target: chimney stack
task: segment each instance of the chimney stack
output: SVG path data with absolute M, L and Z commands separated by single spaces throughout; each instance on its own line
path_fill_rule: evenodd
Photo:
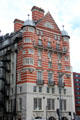
M 32 12 L 32 19 L 35 23 L 36 22 L 41 19 L 44 15 L 44 10 L 36 6 L 33 6 L 31 10 Z

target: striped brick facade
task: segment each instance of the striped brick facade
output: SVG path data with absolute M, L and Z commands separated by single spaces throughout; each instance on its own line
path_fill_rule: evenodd
M 64 40 L 64 37 L 68 39 L 71 37 L 67 36 L 62 36 L 62 34 L 60 30 L 49 12 L 45 15 L 44 14 L 44 10 L 41 10 L 43 9 L 37 7 L 33 7 L 32 10 L 32 18 L 34 22 L 36 22 L 35 26 L 28 25 L 24 26 L 24 22 L 20 20 L 16 19 L 14 22 L 14 31 L 18 31 L 18 30 L 22 29 L 23 31 L 22 39 L 18 42 L 18 46 L 17 63 L 17 84 L 18 88 L 23 87 L 24 91 L 25 92 L 19 93 L 18 98 L 20 97 L 24 99 L 23 97 L 25 97 L 25 99 L 23 105 L 26 110 L 25 112 L 25 116 L 23 113 L 24 119 L 23 118 L 21 113 L 19 113 L 20 115 L 20 119 L 18 115 L 18 117 L 19 119 L 24 120 L 31 120 L 35 118 L 40 117 L 43 119 L 46 119 L 46 113 L 47 115 L 47 119 L 51 120 L 49 119 L 52 117 L 57 120 L 58 118 L 58 114 L 57 116 L 56 110 L 59 106 L 59 101 L 57 100 L 59 96 L 58 86 L 59 82 L 59 73 L 64 73 L 63 77 L 62 75 L 64 86 L 62 89 L 62 95 L 63 99 L 66 99 L 67 103 L 66 107 L 67 107 L 65 111 L 63 111 L 62 115 L 63 119 L 65 116 L 66 119 L 71 119 L 71 116 L 69 116 L 69 112 L 71 112 L 72 115 L 74 111 L 72 103 L 72 80 L 71 75 L 70 56 L 69 45 L 69 41 Z M 37 96 L 42 98 L 42 101 L 43 107 L 41 111 L 37 110 L 39 111 L 33 109 L 33 101 L 36 96 L 37 98 Z M 54 98 L 55 100 L 55 109 L 51 111 L 46 111 L 46 106 L 48 106 L 43 103 L 45 103 L 47 104 L 47 98 Z M 43 82 L 41 83 L 37 83 L 37 72 L 40 71 L 42 72 L 42 78 Z M 55 88 L 55 95 L 46 93 L 46 90 L 48 86 L 50 89 Z M 33 87 L 36 86 L 37 88 L 42 87 L 42 93 L 39 93 L 39 91 L 36 93 L 33 92 Z M 53 79 L 51 85 L 48 82 L 48 74 L 49 72 L 52 73 L 52 77 Z M 48 56 L 48 53 L 51 53 L 51 60 Z M 41 52 L 41 56 L 38 55 L 39 49 Z M 66 89 L 66 94 L 63 93 L 64 89 Z M 41 65 L 37 65 L 39 64 L 38 62 L 40 59 Z M 39 45 L 39 40 L 41 40 L 41 45 Z M 51 67 L 49 67 L 49 63 L 51 62 Z M 59 59 L 59 54 L 62 57 L 60 58 Z M 29 51 L 30 49 L 31 51 L 31 52 Z M 50 46 L 47 45 L 49 44 Z M 31 63 L 26 63 L 29 62 Z M 45 98 L 45 102 L 44 101 Z

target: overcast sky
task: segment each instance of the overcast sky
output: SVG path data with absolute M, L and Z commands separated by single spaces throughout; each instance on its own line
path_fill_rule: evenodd
M 71 62 L 72 70 L 75 72 L 80 72 L 80 0 L 0 0 L 0 25 L 1 35 L 4 34 L 13 32 L 14 27 L 13 24 L 14 19 L 17 18 L 25 21 L 28 17 L 27 18 L 27 14 L 30 14 L 30 20 L 31 18 L 31 7 L 35 5 L 44 9 L 46 14 L 49 10 L 55 20 L 61 30 L 62 30 L 62 25 L 64 25 L 64 29 L 67 31 L 71 38 L 70 41 L 70 49 L 71 55 L 70 53 L 71 58 Z

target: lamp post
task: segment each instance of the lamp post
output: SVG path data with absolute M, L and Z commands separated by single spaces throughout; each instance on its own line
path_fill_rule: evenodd
M 59 91 L 59 112 L 58 117 L 59 115 L 59 120 L 62 120 L 62 101 L 61 97 L 62 89 L 64 86 L 64 82 L 62 82 L 62 78 L 64 74 L 65 73 L 59 73 L 59 79 L 58 83 Z
M 46 120 L 47 120 L 47 114 L 48 106 L 46 106 Z

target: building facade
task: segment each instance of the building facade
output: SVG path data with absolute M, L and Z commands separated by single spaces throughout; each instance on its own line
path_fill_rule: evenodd
M 44 10 L 38 7 L 34 6 L 32 9 L 32 20 L 23 21 L 16 19 L 15 18 L 14 25 L 14 31 L 17 31 L 21 29 L 23 34 L 22 36 L 22 40 L 18 43 L 17 66 L 17 114 L 17 119 L 22 120 L 30 120 L 39 118 L 51 120 L 55 120 L 63 118 L 64 119 L 71 119 L 72 116 L 74 111 L 73 100 L 72 87 L 72 83 L 70 61 L 69 40 L 69 36 L 65 30 L 61 32 L 58 26 L 57 25 L 49 12 L 45 15 L 44 14 Z
M 75 104 L 75 111 L 77 116 L 80 116 L 80 73 L 73 72 L 73 76 L 74 86 L 74 90 Z
M 16 118 L 16 87 L 17 89 L 16 82 L 16 64 L 17 48 L 17 43 L 20 38 L 21 40 L 21 36 L 22 36 L 20 32 L 16 32 L 16 33 L 7 34 L 3 36 L 0 36 L 0 120 L 15 120 Z
M 73 98 L 72 76 L 70 62 L 70 60 L 69 41 L 70 37 L 67 32 L 63 29 L 62 33 L 49 12 L 48 13 L 44 15 L 44 10 L 38 7 L 34 6 L 33 6 L 31 12 L 32 10 L 32 20 L 27 19 L 29 20 L 24 21 L 16 19 L 14 21 L 14 33 L 13 37 L 8 41 L 10 41 L 14 40 L 13 48 L 10 44 L 10 48 L 11 48 L 13 52 L 9 55 L 11 55 L 10 74 L 10 92 L 9 96 L 10 108 L 15 108 L 16 114 L 12 119 L 15 120 L 32 120 L 36 119 L 55 120 L 69 120 L 73 117 L 73 113 L 75 112 Z M 16 47 L 16 51 L 18 52 L 15 52 L 15 45 Z M 2 60 L 2 55 L 1 58 Z

